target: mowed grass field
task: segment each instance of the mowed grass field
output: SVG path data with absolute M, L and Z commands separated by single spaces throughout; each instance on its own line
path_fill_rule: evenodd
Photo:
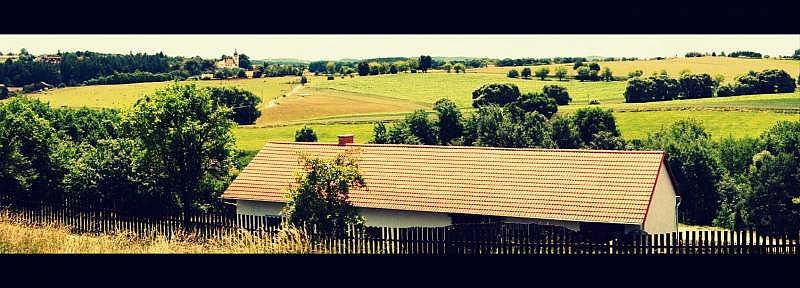
M 796 78 L 800 72 L 800 60 L 754 59 L 723 57 L 719 56 L 715 57 L 707 56 L 686 58 L 682 57 L 659 60 L 650 60 L 597 62 L 601 68 L 606 67 L 610 68 L 615 76 L 626 76 L 630 72 L 637 70 L 642 70 L 645 76 L 663 70 L 667 71 L 669 75 L 676 76 L 685 69 L 695 73 L 707 73 L 713 76 L 719 74 L 724 76 L 726 82 L 732 81 L 736 77 L 746 73 L 750 70 L 760 71 L 766 69 L 780 69 L 784 70 Z M 506 75 L 511 68 L 520 70 L 525 67 L 485 67 L 487 68 L 469 69 L 468 73 L 488 73 Z M 535 66 L 530 66 L 533 70 L 543 67 L 548 67 L 553 75 L 557 66 L 568 66 L 568 75 L 575 76 L 577 72 L 572 69 L 573 63 L 568 64 L 559 64 Z

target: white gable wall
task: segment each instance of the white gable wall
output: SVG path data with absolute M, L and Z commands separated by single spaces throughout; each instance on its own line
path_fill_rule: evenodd
M 657 180 L 654 192 L 649 206 L 644 225 L 644 231 L 650 234 L 656 234 L 677 232 L 676 221 L 676 193 L 671 181 L 665 165 L 662 162 Z

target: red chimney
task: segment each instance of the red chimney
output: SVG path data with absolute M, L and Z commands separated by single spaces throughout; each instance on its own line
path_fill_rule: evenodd
M 353 144 L 354 140 L 354 135 L 352 134 L 346 134 L 344 135 L 338 135 L 338 145 L 343 146 L 349 144 Z

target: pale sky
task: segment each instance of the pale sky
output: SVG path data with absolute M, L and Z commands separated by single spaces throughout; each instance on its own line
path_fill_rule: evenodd
M 708 52 L 747 50 L 773 56 L 790 55 L 800 47 L 800 35 L 0 35 L 0 52 L 17 52 L 23 47 L 33 54 L 55 53 L 59 51 L 89 51 L 126 54 L 130 52 L 156 53 L 160 51 L 171 56 L 218 58 L 223 54 L 230 55 L 236 49 L 254 59 L 279 58 L 294 58 L 306 60 L 336 60 L 344 58 L 415 57 L 422 54 L 434 56 L 460 57 L 516 58 L 531 57 L 536 58 L 582 56 L 633 57 L 682 56 L 689 51 Z

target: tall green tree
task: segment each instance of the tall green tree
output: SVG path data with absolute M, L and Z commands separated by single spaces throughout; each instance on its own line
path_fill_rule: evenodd
M 430 69 L 432 66 L 432 57 L 427 55 L 421 55 L 419 58 L 419 69 L 423 71 L 423 73 L 426 73 L 428 69 Z
M 696 225 L 709 225 L 717 215 L 720 199 L 717 188 L 723 174 L 719 161 L 716 156 L 717 152 L 708 134 L 700 122 L 691 120 L 678 120 L 670 126 L 649 135 L 643 142 L 645 149 L 661 150 L 666 153 L 666 162 L 676 181 L 677 190 L 682 191 L 682 203 L 679 209 L 680 220 L 685 223 Z
M 438 144 L 436 124 L 431 121 L 428 117 L 428 112 L 423 109 L 415 111 L 407 116 L 403 121 L 406 123 L 408 128 L 412 135 L 416 136 L 422 144 L 429 145 L 433 145 Z
M 438 114 L 438 137 L 441 145 L 449 145 L 451 141 L 461 136 L 464 130 L 461 113 L 456 104 L 452 101 L 445 98 L 437 100 L 434 104 L 434 110 L 436 110 Z
M 315 225 L 318 231 L 330 236 L 340 236 L 345 233 L 348 225 L 363 226 L 364 218 L 359 215 L 357 210 L 349 201 L 349 192 L 353 189 L 358 189 L 366 187 L 366 183 L 359 170 L 356 155 L 357 151 L 348 150 L 339 154 L 333 159 L 325 159 L 304 155 L 300 156 L 302 172 L 295 180 L 289 191 L 289 198 L 283 212 L 287 219 L 295 225 Z
M 252 64 L 249 57 L 248 56 L 244 54 L 240 54 L 239 57 L 239 68 L 246 69 L 244 70 L 248 70 L 252 69 Z
M 220 195 L 225 186 L 209 185 L 227 178 L 233 166 L 234 138 L 231 130 L 236 124 L 229 119 L 231 110 L 213 100 L 206 89 L 198 89 L 194 84 L 182 85 L 176 83 L 156 91 L 153 95 L 143 96 L 123 118 L 123 124 L 144 151 L 142 165 L 147 168 L 152 181 L 151 192 L 165 195 L 164 199 L 175 199 L 182 213 L 184 227 L 189 228 L 189 218 L 193 211 L 207 209 Z
M 560 66 L 556 68 L 554 74 L 559 80 L 560 81 L 567 77 L 567 68 L 564 66 Z
M 16 97 L 6 102 L 0 103 L 0 158 L 0 194 L 21 199 L 41 200 L 53 196 L 58 182 L 57 175 L 54 170 L 54 164 L 51 158 L 58 140 L 56 131 L 51 126 L 47 119 L 49 112 L 49 107 L 42 102 L 21 97 Z
M 550 71 L 549 68 L 545 67 L 543 67 L 536 70 L 535 75 L 541 79 L 539 80 L 545 80 Z

